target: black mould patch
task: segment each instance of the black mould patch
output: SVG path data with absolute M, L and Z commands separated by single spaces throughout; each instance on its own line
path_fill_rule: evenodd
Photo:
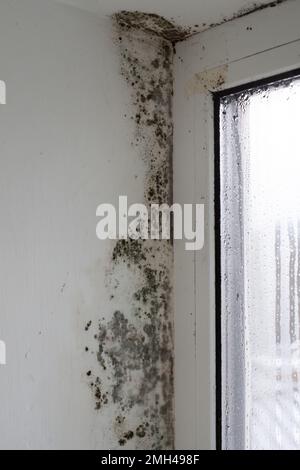
M 275 0 L 268 3 L 254 2 L 247 6 L 240 9 L 234 14 L 231 16 L 224 16 L 221 21 L 208 24 L 209 23 L 197 23 L 191 26 L 185 26 L 185 27 L 175 24 L 172 19 L 168 19 L 153 13 L 146 13 L 138 11 L 120 11 L 115 16 L 119 25 L 125 30 L 141 30 L 148 33 L 168 40 L 173 46 L 178 42 L 182 41 L 193 35 L 205 30 L 233 20 L 239 18 L 250 15 L 255 12 L 269 8 L 273 8 L 289 0 Z M 122 34 L 118 37 L 122 42 Z
M 152 13 L 146 13 L 138 11 L 121 11 L 116 14 L 116 19 L 120 27 L 127 30 L 135 30 L 137 29 L 152 34 L 156 35 L 169 41 L 174 44 L 185 39 L 191 35 L 195 30 L 191 27 L 184 27 L 176 25 L 174 22 L 156 14 Z M 193 26 L 197 27 L 198 25 Z
M 224 17 L 220 22 L 208 24 L 206 28 L 210 28 L 218 26 L 221 24 L 231 21 L 235 19 L 244 17 L 256 12 L 267 9 L 268 8 L 273 8 L 280 5 L 280 4 L 284 3 L 289 0 L 276 0 L 268 3 L 264 3 L 256 2 L 252 3 L 250 6 L 241 8 L 238 12 L 233 15 L 229 17 Z
M 95 410 L 100 410 L 104 406 L 108 404 L 109 403 L 108 396 L 108 391 L 103 391 L 103 387 L 101 381 L 99 377 L 92 377 L 90 383 L 90 387 L 95 400 Z M 87 373 L 88 377 L 92 376 L 92 374 L 89 370 L 89 373 Z
M 112 427 L 116 436 L 115 446 L 129 446 L 135 449 L 170 449 L 174 447 L 173 388 L 173 334 L 172 289 L 173 246 L 168 240 L 118 240 L 113 247 L 107 281 L 112 290 L 109 294 L 112 309 L 99 322 L 98 326 L 93 325 L 93 333 L 97 345 L 98 381 L 90 377 L 97 409 L 101 409 L 106 403 L 111 407 L 113 416 Z M 148 206 L 152 203 L 170 203 L 172 199 L 172 145 L 173 135 L 172 112 L 173 78 L 173 47 L 171 41 L 178 40 L 184 32 L 175 31 L 174 25 L 154 15 L 122 12 L 114 16 L 115 38 L 120 56 L 120 72 L 127 84 L 131 105 L 125 117 L 134 129 L 131 140 L 132 150 L 144 163 L 144 193 L 142 202 Z
M 134 433 L 132 431 L 128 431 L 128 433 L 127 431 L 119 441 L 119 445 L 122 446 L 124 445 L 130 440 L 134 437 Z
M 143 249 L 143 242 L 140 240 L 119 240 L 116 244 L 113 250 L 112 259 L 115 262 L 122 261 L 126 261 L 131 263 L 138 264 L 146 260 L 146 255 Z
M 125 261 L 127 271 L 138 271 L 138 283 L 132 287 L 130 316 L 119 310 L 114 311 L 110 321 L 100 321 L 97 336 L 98 348 L 97 357 L 103 373 L 107 372 L 110 376 L 110 397 L 117 410 L 115 424 L 119 437 L 119 445 L 125 445 L 128 441 L 122 430 L 126 424 L 127 417 L 134 413 L 136 423 L 140 422 L 132 432 L 131 440 L 141 440 L 142 447 L 160 449 L 173 447 L 173 328 L 171 302 L 171 286 L 170 277 L 172 262 L 172 246 L 166 241 L 145 241 L 137 240 L 125 241 L 117 241 L 114 249 L 113 262 L 115 269 Z M 142 420 L 147 415 L 151 426 Z M 118 287 L 115 287 L 115 296 L 118 297 Z M 139 446 L 136 442 L 134 448 Z
M 267 8 L 273 8 L 287 1 L 288 0 L 276 0 L 268 3 L 264 3 L 262 4 L 258 2 L 254 2 L 253 4 L 248 7 L 240 9 L 233 18 L 229 18 L 232 19 L 243 17 L 255 12 L 266 9 Z
M 172 199 L 172 172 L 173 132 L 172 109 L 173 83 L 173 48 L 171 42 L 153 31 L 150 27 L 146 30 L 145 26 L 141 26 L 142 19 L 150 15 L 141 14 L 134 24 L 132 17 L 133 13 L 121 12 L 115 16 L 114 20 L 118 31 L 117 39 L 121 61 L 121 74 L 127 83 L 131 95 L 132 113 L 129 117 L 135 123 L 135 132 L 132 139 L 132 145 L 139 153 L 146 165 L 145 198 L 145 203 L 170 203 Z M 150 14 L 151 20 L 160 18 Z M 130 28 L 128 25 L 130 17 L 132 19 Z

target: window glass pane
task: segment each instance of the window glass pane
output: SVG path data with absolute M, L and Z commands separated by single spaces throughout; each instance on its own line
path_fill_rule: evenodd
M 300 449 L 300 198 L 300 79 L 296 77 L 259 88 L 221 98 L 220 109 L 221 270 L 222 385 L 222 446 L 228 449 Z

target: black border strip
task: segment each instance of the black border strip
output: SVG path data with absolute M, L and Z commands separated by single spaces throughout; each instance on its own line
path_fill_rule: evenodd
M 215 320 L 216 364 L 216 446 L 217 450 L 222 450 L 222 347 L 221 338 L 222 334 L 221 327 L 221 315 L 222 307 L 221 300 L 222 296 L 221 283 L 221 220 L 220 165 L 220 103 L 222 98 L 228 96 L 246 91 L 253 91 L 257 88 L 267 88 L 272 84 L 276 85 L 283 81 L 295 78 L 296 76 L 300 76 L 300 67 L 286 72 L 271 76 L 213 93 L 214 115 L 214 191 L 215 233 Z

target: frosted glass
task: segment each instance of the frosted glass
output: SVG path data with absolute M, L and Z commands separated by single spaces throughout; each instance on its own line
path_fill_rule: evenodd
M 300 78 L 293 78 L 258 89 L 227 96 L 221 99 L 220 110 L 221 237 L 222 367 L 222 444 L 224 449 L 300 449 L 300 224 Z

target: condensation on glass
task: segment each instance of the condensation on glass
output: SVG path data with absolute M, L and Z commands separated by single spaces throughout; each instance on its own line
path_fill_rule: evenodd
M 221 287 L 222 385 L 222 446 L 226 449 L 300 449 L 300 77 L 290 79 L 220 98 L 220 175 L 221 227 Z

